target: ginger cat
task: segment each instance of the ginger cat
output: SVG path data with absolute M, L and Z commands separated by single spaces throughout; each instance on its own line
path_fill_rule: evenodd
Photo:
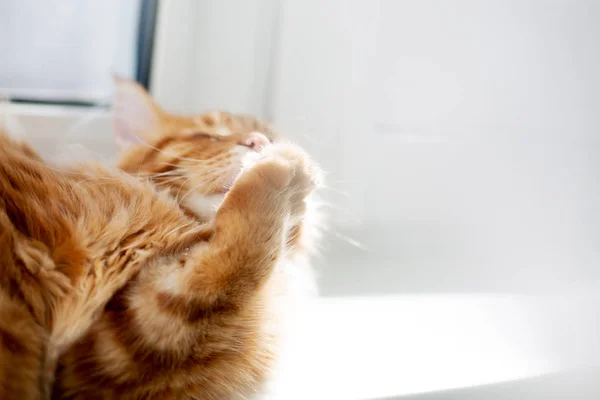
M 94 166 L 81 166 L 66 172 L 52 168 L 25 144 L 13 141 L 0 132 L 0 298 L 0 399 L 49 399 L 58 356 L 80 338 L 100 315 L 108 300 L 141 270 L 168 264 L 175 258 L 185 258 L 184 250 L 204 241 L 208 232 L 203 226 L 185 216 L 170 197 L 158 193 L 153 186 L 136 180 L 119 171 L 110 171 Z
M 320 180 L 319 170 L 303 151 L 292 145 L 270 143 L 274 136 L 266 127 L 250 117 L 233 116 L 223 112 L 194 117 L 175 116 L 162 111 L 141 87 L 134 83 L 118 80 L 114 111 L 115 132 L 124 149 L 118 167 L 129 173 L 148 180 L 171 196 L 185 214 L 210 228 L 212 235 L 206 242 L 187 250 L 184 256 L 173 258 L 172 262 L 145 269 L 109 302 L 103 314 L 86 335 L 61 358 L 55 394 L 56 399 L 224 399 L 246 398 L 259 392 L 272 372 L 277 356 L 281 296 L 290 290 L 287 279 L 289 264 L 302 264 L 312 248 L 307 236 L 313 231 L 307 222 L 307 200 Z

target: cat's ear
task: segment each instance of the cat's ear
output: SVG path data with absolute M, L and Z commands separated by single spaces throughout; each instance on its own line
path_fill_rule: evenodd
M 149 139 L 159 131 L 160 127 L 160 116 L 162 112 L 152 99 L 146 90 L 139 84 L 135 82 L 115 76 L 114 79 L 115 87 L 115 91 L 112 108 L 112 123 L 116 141 L 122 151 L 133 144 L 137 144 Z

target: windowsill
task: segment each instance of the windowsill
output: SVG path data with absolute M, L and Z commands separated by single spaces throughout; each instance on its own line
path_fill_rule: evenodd
M 52 117 L 60 118 L 61 117 L 80 117 L 94 113 L 108 113 L 107 108 L 103 106 L 89 106 L 67 105 L 53 104 L 31 103 L 14 103 L 2 104 L 7 107 L 7 110 L 10 115 L 19 116 Z
M 64 105 L 24 103 L 0 103 L 0 123 L 4 125 L 12 135 L 27 140 L 45 157 L 53 157 L 68 150 L 69 145 L 82 144 L 86 149 L 105 156 L 115 155 L 116 149 L 111 127 L 110 112 L 106 107 L 91 107 Z
M 317 390 L 319 398 L 370 399 L 411 395 L 516 381 L 587 366 L 600 365 L 600 348 L 595 344 L 600 322 L 592 322 L 600 309 L 597 295 L 564 294 L 541 296 L 507 295 L 415 295 L 354 298 L 321 298 L 308 309 L 307 323 L 298 322 L 298 342 L 290 356 L 288 373 L 306 383 L 293 385 L 307 391 L 296 398 L 314 398 Z

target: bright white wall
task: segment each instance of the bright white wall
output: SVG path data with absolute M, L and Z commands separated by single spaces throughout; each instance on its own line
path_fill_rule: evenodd
M 159 14 L 151 90 L 160 103 L 169 110 L 186 113 L 199 112 L 216 109 L 226 109 L 234 112 L 247 113 L 267 118 L 267 96 L 272 59 L 271 54 L 278 8 L 277 0 L 253 0 L 228 2 L 214 1 L 164 0 L 159 3 Z
M 340 183 L 330 184 L 350 192 L 349 201 L 339 201 L 361 225 L 353 233 L 371 249 L 366 253 L 346 248 L 338 252 L 348 260 L 334 269 L 326 269 L 325 279 L 335 292 L 415 290 L 502 290 L 549 287 L 600 279 L 597 245 L 600 240 L 599 186 L 600 76 L 600 3 L 593 1 L 431 1 L 327 1 L 284 1 L 273 106 L 276 123 L 299 138 L 319 157 Z M 366 265 L 378 267 L 365 275 Z
M 600 54 L 598 50 L 600 5 L 593 1 L 423 1 L 333 1 L 325 3 L 310 0 L 302 2 L 285 1 L 274 105 L 276 120 L 290 130 L 312 135 L 346 154 L 347 159 L 340 168 L 353 181 L 358 197 L 367 200 L 356 204 L 366 218 L 384 221 L 418 217 L 452 218 L 464 202 L 462 191 L 474 189 L 465 173 L 488 175 L 481 183 L 502 197 L 512 195 L 498 188 L 491 175 L 496 169 L 512 182 L 513 177 L 502 165 L 524 158 L 524 173 L 540 161 L 545 168 L 554 168 L 558 161 L 547 162 L 535 155 L 539 145 L 548 146 L 593 140 L 600 121 L 594 106 L 598 104 Z M 566 151 L 568 169 L 580 157 Z M 525 155 L 515 154 L 515 146 L 524 146 Z M 493 160 L 481 153 L 493 152 Z

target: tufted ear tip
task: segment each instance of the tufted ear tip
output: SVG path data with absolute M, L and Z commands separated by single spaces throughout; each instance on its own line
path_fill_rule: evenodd
M 160 128 L 160 116 L 161 112 L 158 106 L 154 102 L 147 91 L 138 83 L 113 74 L 113 80 L 115 84 L 115 90 L 112 108 L 112 114 L 113 130 L 117 144 L 122 150 L 132 145 L 148 139 L 153 132 Z

